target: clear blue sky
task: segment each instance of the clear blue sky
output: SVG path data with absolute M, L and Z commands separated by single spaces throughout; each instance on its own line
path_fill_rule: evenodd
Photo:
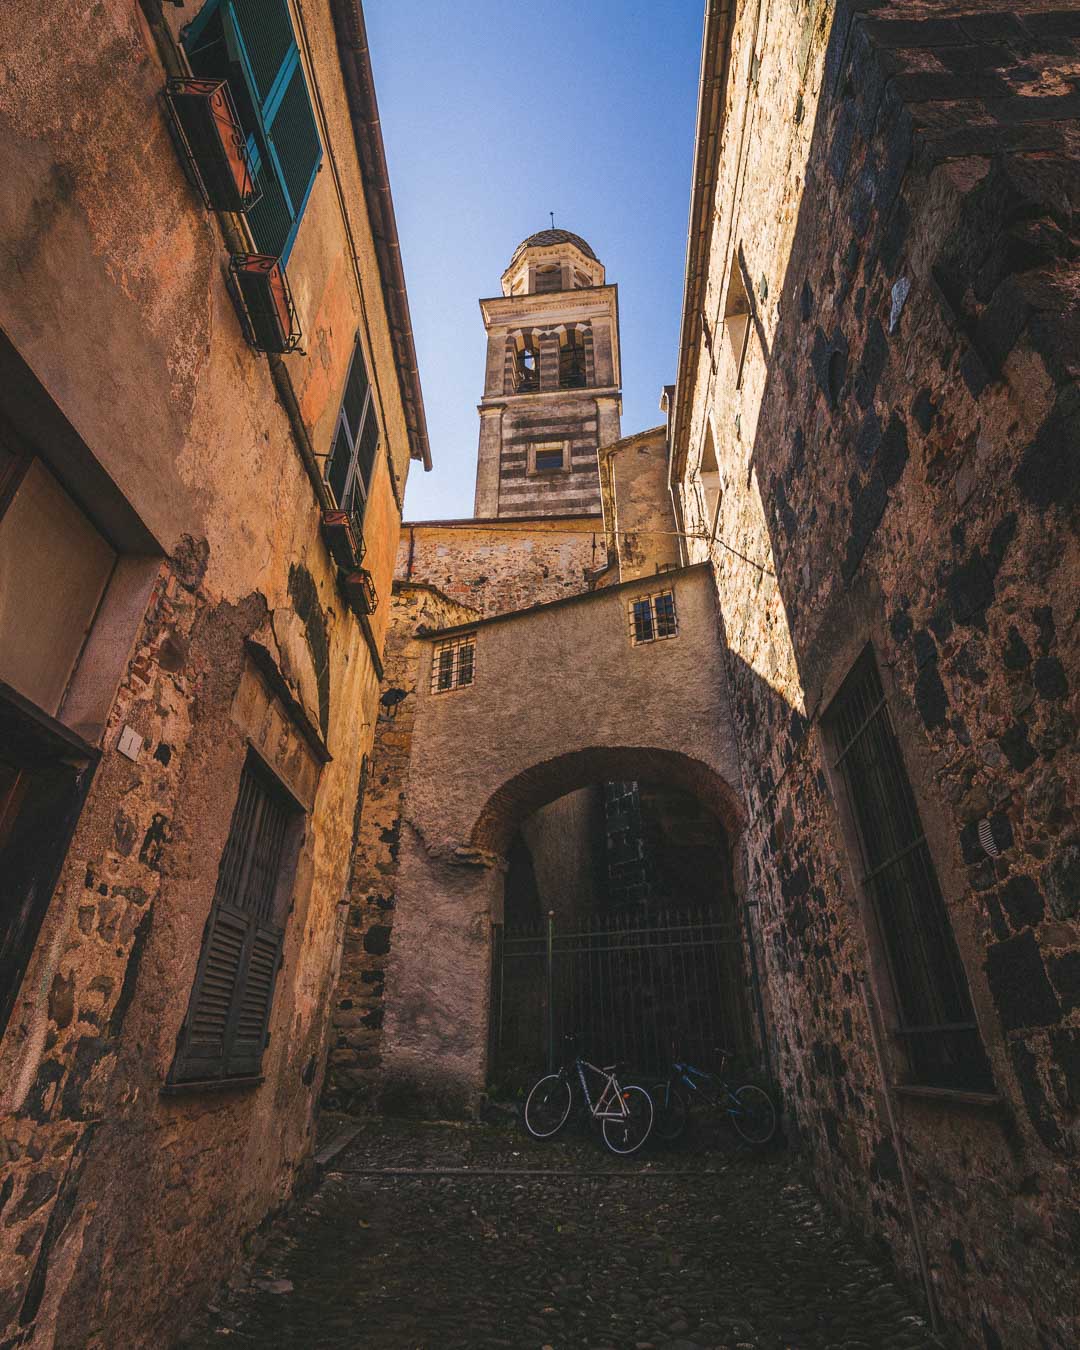
M 367 0 L 365 13 L 435 464 L 430 474 L 413 465 L 405 503 L 409 520 L 471 516 L 485 344 L 477 299 L 499 293 L 500 275 L 522 238 L 549 225 L 549 209 L 557 224 L 587 238 L 619 289 L 623 368 L 623 432 L 627 435 L 661 423 L 660 387 L 674 380 L 690 186 L 703 0 L 540 0 L 518 4 L 497 0 Z

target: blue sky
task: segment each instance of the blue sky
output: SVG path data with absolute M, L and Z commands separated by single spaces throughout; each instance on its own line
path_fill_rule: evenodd
M 434 462 L 430 475 L 413 465 L 405 503 L 409 520 L 471 516 L 485 349 L 477 299 L 499 293 L 499 277 L 521 239 L 555 221 L 587 238 L 619 289 L 623 368 L 623 434 L 660 424 L 659 391 L 675 377 L 703 0 L 537 0 L 517 5 L 498 0 L 367 0 L 365 14 L 409 295 Z

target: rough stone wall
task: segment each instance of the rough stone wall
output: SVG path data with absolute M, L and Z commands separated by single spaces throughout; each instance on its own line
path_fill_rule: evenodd
M 918 1272 L 861 991 L 867 972 L 888 1018 L 889 988 L 855 878 L 858 854 L 846 845 L 822 714 L 865 643 L 872 642 L 964 966 L 999 1098 L 995 1105 L 896 1095 L 935 1292 L 947 1320 L 985 1346 L 1074 1345 L 1080 1064 L 1076 719 L 1077 463 L 1078 243 L 1077 96 L 1080 14 L 1036 4 L 789 5 L 741 8 L 732 39 L 703 324 L 696 347 L 683 508 L 690 528 L 700 516 L 693 475 L 710 417 L 724 481 L 714 560 L 747 794 L 750 888 L 761 904 L 769 995 L 784 1093 L 812 1153 L 819 1182 L 844 1212 L 887 1239 L 909 1272 Z M 753 290 L 750 342 L 741 380 L 722 318 L 733 257 Z M 1002 855 L 992 860 L 978 844 L 978 822 L 989 819 Z M 905 1065 L 890 1040 L 888 1073 L 902 1079 Z
M 608 490 L 605 496 L 605 515 L 615 536 L 612 542 L 620 581 L 646 576 L 680 564 L 680 552 L 668 486 L 667 427 L 659 427 L 621 440 L 601 451 L 601 459 L 609 476 Z
M 429 585 L 397 582 L 393 594 L 393 613 L 385 650 L 383 690 L 404 694 L 400 701 L 379 712 L 371 752 L 366 762 L 348 897 L 349 909 L 334 1005 L 333 1026 L 324 1097 L 333 1106 L 350 1110 L 377 1097 L 381 1084 L 381 1055 L 386 966 L 394 934 L 397 864 L 409 778 L 420 666 L 427 644 L 416 636 L 418 630 L 428 631 L 472 620 L 477 612 L 444 596 Z
M 404 524 L 398 550 L 396 575 L 401 581 L 424 582 L 437 588 L 448 597 L 473 608 L 485 617 L 580 593 L 588 588 L 586 573 L 602 565 L 606 557 L 603 522 L 597 517 L 587 516 L 559 521 L 532 519 L 515 522 L 471 521 Z
M 19 77 L 0 90 L 5 175 L 0 190 L 0 327 L 66 418 L 70 434 L 110 479 L 163 554 L 149 604 L 128 629 L 106 635 L 119 664 L 107 715 L 93 733 L 101 758 L 0 1051 L 0 1342 L 31 1345 L 162 1346 L 213 1290 L 264 1216 L 288 1199 L 310 1151 L 361 759 L 369 745 L 379 687 L 371 647 L 343 604 L 319 526 L 318 504 L 266 360 L 246 347 L 224 283 L 227 245 L 183 176 L 159 104 L 165 72 L 142 9 L 118 0 L 86 11 L 66 3 L 5 6 L 0 43 Z M 227 1091 L 163 1093 L 187 1006 L 239 779 L 251 744 L 292 789 L 307 811 L 261 1083 Z M 330 172 L 319 174 L 288 268 L 310 351 L 286 364 L 313 449 L 327 450 L 355 335 L 363 326 L 385 434 L 372 487 L 369 550 L 379 588 L 388 592 L 398 524 L 392 479 L 402 486 L 409 458 L 404 416 L 328 8 L 305 9 L 326 124 L 351 210 L 348 237 Z M 144 738 L 137 763 L 115 750 L 124 725 Z M 346 261 L 356 250 L 365 280 L 364 305 Z M 304 720 L 333 756 L 320 770 Z
M 557 922 L 564 927 L 580 920 L 595 904 L 596 847 L 603 811 L 600 789 L 595 785 L 568 794 L 540 809 L 522 823 L 522 835 L 530 853 L 542 912 L 554 911 Z

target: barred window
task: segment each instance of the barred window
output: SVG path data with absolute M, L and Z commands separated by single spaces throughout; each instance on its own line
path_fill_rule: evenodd
M 380 432 L 373 394 L 360 343 L 357 337 L 346 381 L 325 476 L 338 508 L 353 514 L 359 528 L 364 516 L 380 439 Z
M 283 887 L 293 851 L 293 825 L 302 812 L 252 752 L 244 768 L 228 836 L 220 862 L 217 883 L 189 1005 L 170 1078 L 173 1083 L 257 1077 L 261 1072 L 277 972 L 281 961 L 286 903 Z
M 846 680 L 826 718 L 838 753 L 834 764 L 842 778 L 858 838 L 863 885 L 874 912 L 891 981 L 897 1020 L 895 1032 L 905 1048 L 913 1081 L 930 1086 L 988 1091 L 993 1085 L 975 1019 L 966 978 L 872 651 L 867 647 Z
M 434 649 L 431 680 L 431 692 L 439 693 L 471 685 L 474 680 L 476 634 L 469 635 L 438 643 Z
M 639 645 L 657 640 L 676 637 L 678 629 L 673 590 L 666 590 L 631 600 L 629 610 L 631 640 L 634 645 Z

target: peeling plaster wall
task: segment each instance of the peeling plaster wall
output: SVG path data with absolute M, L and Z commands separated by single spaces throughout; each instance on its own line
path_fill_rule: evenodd
M 872 926 L 854 881 L 859 856 L 843 830 L 821 717 L 864 644 L 872 642 L 964 966 L 1000 1101 L 988 1107 L 903 1096 L 897 1103 L 934 1288 L 945 1317 L 975 1344 L 1021 1346 L 1076 1344 L 1077 1125 L 1080 1091 L 1077 767 L 1077 386 L 1080 189 L 1075 73 L 1080 56 L 1080 15 L 1038 4 L 833 6 L 779 1 L 739 9 L 732 36 L 704 305 L 693 353 L 691 404 L 680 412 L 676 443 L 688 462 L 680 499 L 689 530 L 702 519 L 696 468 L 710 419 L 724 486 L 714 562 L 747 795 L 750 883 L 760 908 L 780 1076 L 825 1192 L 841 1212 L 888 1242 L 913 1277 L 918 1268 L 859 985 L 868 971 L 889 1020 L 890 994 Z M 723 319 L 734 258 L 752 295 L 752 330 L 742 376 Z M 994 861 L 978 845 L 977 824 L 989 817 L 1002 852 Z M 902 1078 L 905 1065 L 891 1040 L 889 1072 Z
M 246 347 L 223 278 L 229 255 L 219 227 L 184 179 L 158 100 L 166 74 L 139 6 L 111 1 L 90 11 L 65 3 L 5 7 L 0 42 L 15 77 L 0 92 L 0 135 L 7 151 L 0 193 L 0 325 L 79 441 L 162 548 L 146 612 L 106 643 L 119 664 L 109 711 L 92 733 L 103 752 L 0 1051 L 0 1334 L 32 1346 L 163 1346 L 227 1272 L 260 1220 L 287 1200 L 310 1157 L 362 757 L 370 748 L 379 692 L 374 655 L 336 588 L 336 571 L 320 534 L 318 503 L 265 359 Z M 399 523 L 393 480 L 403 489 L 410 448 L 329 8 L 304 6 L 303 14 L 328 148 L 288 266 L 308 351 L 285 362 L 313 450 L 327 451 L 356 334 L 361 332 L 384 429 L 366 523 L 369 562 L 384 603 L 373 622 L 377 639 L 384 624 Z M 162 1095 L 185 1013 L 247 746 L 254 745 L 307 810 L 260 1085 L 231 1090 Z M 125 725 L 144 738 L 136 764 L 114 748 Z M 323 738 L 332 760 L 321 767 L 311 739 Z M 349 259 L 355 254 L 364 282 L 362 301 Z M 174 30 L 193 15 L 168 9 Z

